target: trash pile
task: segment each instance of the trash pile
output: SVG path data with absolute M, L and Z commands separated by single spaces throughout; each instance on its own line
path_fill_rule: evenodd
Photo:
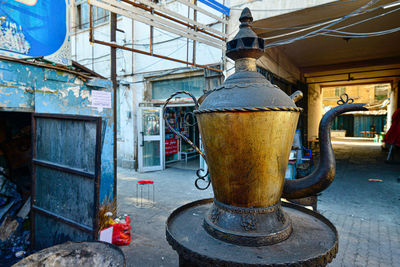
M 30 196 L 25 199 L 17 192 L 17 185 L 10 181 L 5 173 L 3 168 L 0 167 L 0 258 L 2 259 L 2 263 L 6 266 L 13 264 L 26 256 L 29 247 L 30 229 L 28 217 L 30 210 Z

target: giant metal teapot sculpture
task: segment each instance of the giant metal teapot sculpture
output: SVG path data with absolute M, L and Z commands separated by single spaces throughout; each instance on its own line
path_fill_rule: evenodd
M 185 93 L 192 97 L 196 108 L 194 112 L 197 118 L 204 148 L 204 154 L 189 140 L 176 131 L 166 122 L 170 129 L 192 145 L 206 160 L 215 197 L 212 207 L 204 220 L 203 226 L 208 233 L 217 238 L 232 243 L 249 246 L 269 245 L 285 240 L 292 232 L 291 220 L 282 210 L 280 202 L 281 197 L 295 199 L 314 195 L 322 191 L 332 183 L 335 175 L 335 159 L 330 140 L 330 125 L 335 116 L 348 111 L 365 110 L 364 104 L 351 104 L 345 103 L 332 109 L 323 116 L 319 128 L 320 161 L 314 172 L 304 178 L 286 181 L 284 177 L 299 115 L 302 110 L 294 102 L 302 98 L 302 93 L 298 91 L 289 96 L 256 71 L 256 59 L 264 54 L 264 41 L 253 32 L 250 25 L 253 20 L 249 9 L 245 8 L 240 18 L 240 30 L 233 40 L 227 43 L 227 56 L 235 61 L 235 74 L 231 75 L 221 86 L 208 92 L 197 100 L 190 93 L 182 91 L 172 95 L 164 105 L 164 117 L 166 105 L 176 94 Z

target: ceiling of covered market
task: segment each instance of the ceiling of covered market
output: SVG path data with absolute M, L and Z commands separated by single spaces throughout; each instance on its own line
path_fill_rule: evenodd
M 356 1 L 343 0 L 326 4 L 256 21 L 253 24 L 253 29 L 260 37 L 265 38 L 267 46 L 277 42 L 300 37 L 300 39 L 288 44 L 282 44 L 278 46 L 303 73 L 313 72 L 336 67 L 343 68 L 354 66 L 383 65 L 400 63 L 400 31 L 384 35 L 362 38 L 352 38 L 334 37 L 321 35 L 309 38 L 304 38 L 307 34 L 330 24 L 325 22 L 346 16 L 369 2 L 364 0 Z M 331 29 L 338 29 L 342 31 L 356 33 L 368 33 L 384 31 L 400 27 L 400 4 L 392 7 L 388 6 L 399 1 L 387 1 L 381 0 L 368 7 L 368 12 L 349 17 L 328 28 Z M 365 22 L 341 29 L 341 27 L 350 25 L 361 21 Z M 327 23 L 320 26 L 313 26 L 321 23 Z M 328 32 L 332 34 L 343 35 L 335 32 Z M 280 36 L 279 38 L 270 38 Z

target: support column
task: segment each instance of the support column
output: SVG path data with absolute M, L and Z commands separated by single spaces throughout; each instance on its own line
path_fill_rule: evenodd
M 389 130 L 392 124 L 392 116 L 394 112 L 395 112 L 399 105 L 398 101 L 399 95 L 399 85 L 400 79 L 398 78 L 394 78 L 393 80 L 392 87 L 390 95 L 390 103 L 387 108 L 387 126 L 386 130 Z
M 114 120 L 113 129 L 113 152 L 114 174 L 114 182 L 113 199 L 116 200 L 117 196 L 117 84 L 116 61 L 116 48 L 111 46 L 110 49 L 111 58 L 110 67 L 111 72 L 110 75 L 113 87 L 113 122 Z M 110 41 L 114 43 L 116 42 L 116 37 L 117 21 L 115 13 L 110 13 Z
M 314 141 L 316 141 L 318 137 L 318 133 L 319 123 L 323 115 L 322 100 L 322 94 L 320 86 L 316 84 L 315 84 L 308 85 L 308 140 L 309 142 Z

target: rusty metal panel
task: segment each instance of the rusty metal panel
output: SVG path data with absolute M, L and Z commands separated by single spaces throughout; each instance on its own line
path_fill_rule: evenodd
M 74 169 L 83 170 L 94 174 L 95 166 L 96 127 L 96 123 L 92 121 L 88 121 L 84 122 L 80 120 L 65 120 L 61 121 L 57 118 L 39 118 L 36 123 L 37 130 L 36 133 L 36 160 L 46 161 L 66 166 Z M 79 156 L 75 155 L 79 150 Z
M 33 114 L 33 121 L 33 171 L 32 210 L 32 244 L 35 249 L 40 249 L 70 240 L 75 241 L 92 240 L 97 238 L 97 217 L 99 202 L 101 127 L 101 118 L 96 117 L 69 115 L 41 114 Z
M 69 173 L 40 166 L 36 166 L 36 194 L 35 205 L 50 212 L 56 213 L 87 226 L 92 228 L 93 222 L 93 210 L 95 209 L 93 198 L 94 193 L 93 180 Z

